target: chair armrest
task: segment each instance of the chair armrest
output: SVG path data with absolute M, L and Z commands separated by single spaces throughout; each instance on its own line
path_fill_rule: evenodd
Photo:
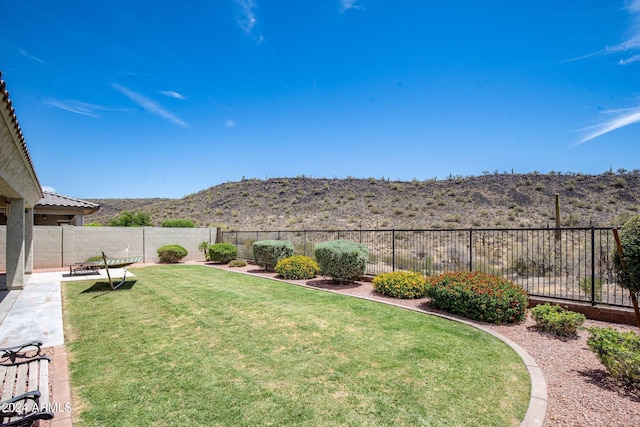
M 0 402 L 0 410 L 5 414 L 7 406 L 12 403 L 16 403 L 22 400 L 29 399 L 36 399 L 41 396 L 41 392 L 37 390 L 32 390 L 34 391 L 29 391 L 17 396 Z
M 3 420 L 3 426 L 21 426 L 33 420 L 40 419 L 49 420 L 55 417 L 50 408 L 48 402 L 39 402 L 41 395 L 40 391 L 34 391 L 30 391 L 10 399 L 5 400 L 0 402 L 0 416 Z M 12 421 L 7 421 L 11 418 L 16 418 Z
M 41 355 L 41 353 L 43 342 L 39 340 L 34 341 L 6 348 L 0 348 L 0 365 L 14 365 L 18 359 L 32 359 Z M 35 355 L 27 356 L 27 352 L 36 351 Z

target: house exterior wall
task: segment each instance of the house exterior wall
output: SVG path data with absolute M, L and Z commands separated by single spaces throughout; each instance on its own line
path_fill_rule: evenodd
M 21 145 L 23 141 L 20 134 L 12 122 L 10 109 L 5 105 L 0 107 L 0 147 L 2 147 L 2 156 L 0 156 L 0 195 L 10 198 L 23 199 L 26 207 L 32 208 L 43 196 L 38 180 L 28 158 Z
M 177 244 L 186 248 L 189 253 L 184 260 L 201 260 L 205 258 L 198 248 L 200 242 L 206 241 L 210 244 L 215 243 L 217 228 L 169 228 L 147 227 L 93 227 L 55 226 L 33 226 L 33 269 L 54 268 L 59 268 L 68 266 L 104 252 L 109 257 L 126 257 L 128 247 L 128 256 L 144 255 L 144 262 L 158 262 L 157 249 L 162 246 L 169 244 Z M 0 270 L 4 270 L 6 266 L 3 254 L 7 231 L 6 226 L 0 226 Z

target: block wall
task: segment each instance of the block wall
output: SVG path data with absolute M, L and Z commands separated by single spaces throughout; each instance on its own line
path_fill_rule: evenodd
M 144 233 L 142 228 L 138 227 L 86 227 L 62 226 L 64 239 L 62 247 L 63 255 L 63 265 L 70 265 L 76 262 L 83 261 L 90 257 L 100 255 L 102 251 L 109 257 L 117 257 L 136 256 L 143 255 L 143 241 Z
M 202 241 L 206 241 L 210 244 L 215 243 L 216 229 L 206 228 L 173 228 L 151 227 L 144 227 L 144 242 L 145 246 L 144 251 L 145 262 L 158 262 L 159 260 L 157 253 L 157 249 L 163 246 L 171 244 L 176 244 L 184 247 L 188 251 L 188 255 L 182 261 L 195 260 L 204 260 L 204 254 L 198 250 L 198 246 Z
M 63 266 L 63 227 L 55 226 L 33 226 L 33 269 L 44 268 L 55 268 Z
M 147 227 L 79 227 L 64 225 L 66 226 L 34 226 L 33 233 L 33 269 L 64 267 L 96 255 L 100 255 L 103 250 L 108 257 L 144 256 L 144 262 L 158 262 L 157 249 L 162 246 L 169 244 L 177 244 L 186 248 L 190 254 L 183 260 L 204 260 L 204 254 L 198 250 L 198 246 L 203 240 L 211 244 L 215 243 L 217 228 L 169 228 Z M 0 270 L 6 270 L 6 226 L 0 226 Z

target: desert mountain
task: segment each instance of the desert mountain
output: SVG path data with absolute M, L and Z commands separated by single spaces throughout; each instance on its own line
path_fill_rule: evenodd
M 104 206 L 99 213 L 87 217 L 87 221 L 107 225 L 110 219 L 127 210 L 149 214 L 153 223 L 159 226 L 165 219 L 186 218 L 193 220 L 197 226 L 221 226 L 227 229 L 244 230 L 359 229 L 396 228 L 494 228 L 553 227 L 555 223 L 555 194 L 560 196 L 562 226 L 588 226 L 605 227 L 622 224 L 626 219 L 640 211 L 640 170 L 590 175 L 571 173 L 526 174 L 488 173 L 475 177 L 452 176 L 443 180 L 434 179 L 405 181 L 393 181 L 382 178 L 357 179 L 353 178 L 337 179 L 299 177 L 294 178 L 250 179 L 220 184 L 180 199 L 89 199 Z

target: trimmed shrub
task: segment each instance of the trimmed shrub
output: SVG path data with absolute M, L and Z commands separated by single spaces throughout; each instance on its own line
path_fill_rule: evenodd
M 102 255 L 95 255 L 86 259 L 85 262 L 94 262 L 103 261 L 103 259 Z
M 161 263 L 177 263 L 189 253 L 184 247 L 177 245 L 167 245 L 159 248 L 157 251 Z
M 161 226 L 163 227 L 176 228 L 194 228 L 195 226 L 194 222 L 192 220 L 186 219 L 170 219 L 163 221 Z
M 611 328 L 590 327 L 587 343 L 590 348 L 612 376 L 624 383 L 640 385 L 640 336 L 631 331 L 625 332 L 621 332 Z
M 242 259 L 234 259 L 228 263 L 228 266 L 233 268 L 238 267 L 243 267 L 247 266 L 247 261 Z
M 447 273 L 429 278 L 426 295 L 431 297 L 434 307 L 443 309 L 451 313 L 459 315 L 475 320 L 493 323 L 508 323 L 519 322 L 525 319 L 528 299 L 526 292 L 514 283 L 504 278 L 479 272 L 460 272 L 458 273 Z
M 640 292 L 640 214 L 633 217 L 625 223 L 620 233 L 620 239 L 623 253 L 622 260 L 626 266 L 623 270 L 620 256 L 616 248 L 614 252 L 614 265 L 616 277 L 616 283 L 625 288 L 635 293 Z
M 424 297 L 426 289 L 426 279 L 421 272 L 410 271 L 397 271 L 393 272 L 385 273 L 379 275 L 374 278 L 372 284 L 375 290 L 380 293 L 395 298 L 412 299 Z
M 320 274 L 327 276 L 332 278 L 334 282 L 352 282 L 362 276 L 365 272 L 368 259 L 368 249 L 362 244 L 346 240 L 336 240 L 317 244 L 315 248 L 315 257 L 320 267 Z
M 292 257 L 285 258 L 279 261 L 275 267 L 275 272 L 277 273 L 285 279 L 293 280 L 310 279 L 316 276 L 320 269 L 316 261 L 309 257 L 305 256 L 290 256 Z
M 227 263 L 237 258 L 238 251 L 235 245 L 228 243 L 217 243 L 209 246 L 208 252 L 209 260 L 215 263 Z
M 294 247 L 292 242 L 287 240 L 263 240 L 252 243 L 254 259 L 257 265 L 267 271 L 273 272 L 278 262 L 283 259 L 292 256 L 294 252 Z
M 577 332 L 584 322 L 586 317 L 582 314 L 567 310 L 559 305 L 552 305 L 546 303 L 543 305 L 538 305 L 530 310 L 532 317 L 536 322 L 536 327 L 541 331 L 550 333 L 558 336 L 569 337 L 573 337 L 577 336 Z

